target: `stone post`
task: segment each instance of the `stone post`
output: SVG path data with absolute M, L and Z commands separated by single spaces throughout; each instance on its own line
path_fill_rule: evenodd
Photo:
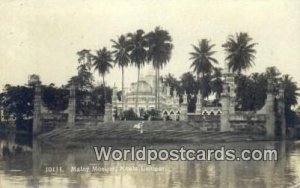
M 105 106 L 104 123 L 105 122 L 111 122 L 113 119 L 113 114 L 112 105 L 110 103 L 106 103 Z
M 202 96 L 199 90 L 197 96 L 196 109 L 196 113 L 201 113 L 202 109 Z
M 280 117 L 281 127 L 281 133 L 282 139 L 285 139 L 286 137 L 286 124 L 285 109 L 284 92 L 284 88 L 282 84 L 281 85 L 279 91 L 279 95 L 278 108 L 278 112 Z
M 32 174 L 32 178 L 30 182 L 31 182 L 30 186 L 37 187 L 39 187 L 39 177 L 41 173 L 42 167 L 42 163 L 41 165 L 42 158 L 41 145 L 37 139 L 35 138 L 33 138 L 32 141 Z
M 266 137 L 269 139 L 273 140 L 275 137 L 275 120 L 274 103 L 274 96 L 273 92 L 274 90 L 273 85 L 273 81 L 270 79 L 268 79 L 268 87 L 267 96 L 265 104 L 266 110 Z
M 183 96 L 183 101 L 180 106 L 180 120 L 183 121 L 187 121 L 187 112 L 188 108 L 187 110 L 188 105 L 187 104 L 187 96 L 186 91 Z
M 35 90 L 34 103 L 33 120 L 33 125 L 32 132 L 33 130 L 33 135 L 37 135 L 41 130 L 41 107 L 42 103 L 41 94 L 41 89 L 40 84 L 38 81 L 35 86 Z
M 75 125 L 76 111 L 76 88 L 74 84 L 72 84 L 70 88 L 70 94 L 68 108 L 68 126 L 73 126 Z
M 225 132 L 230 131 L 229 113 L 230 102 L 230 98 L 227 91 L 225 90 L 227 89 L 226 86 L 223 90 L 223 93 L 221 95 L 221 102 L 220 100 L 222 107 L 222 111 L 220 123 L 221 124 L 220 126 L 220 130 L 221 132 Z
M 112 108 L 113 112 L 112 116 L 114 121 L 115 116 L 120 114 L 118 111 L 118 102 L 117 91 L 117 87 L 115 85 L 114 83 L 114 85 L 112 95 Z
M 229 112 L 230 114 L 234 114 L 235 112 L 235 104 L 236 94 L 235 89 L 236 91 L 236 86 L 234 78 L 234 74 L 233 73 L 229 73 L 226 78 L 226 83 L 228 84 L 229 92 L 228 90 L 229 100 Z
M 220 127 L 220 131 L 222 132 L 231 131 L 230 122 L 230 114 L 235 114 L 235 99 L 236 95 L 235 90 L 236 89 L 235 80 L 233 72 L 229 69 L 229 67 L 228 63 L 225 63 L 224 74 L 223 73 L 224 77 L 223 91 L 221 95 L 221 100 L 220 100 L 222 107 L 221 106 L 222 112 L 220 122 L 221 123 Z

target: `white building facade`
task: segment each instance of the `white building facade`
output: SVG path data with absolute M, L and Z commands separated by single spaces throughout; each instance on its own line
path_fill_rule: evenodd
M 138 116 L 142 116 L 146 111 L 150 110 L 155 109 L 155 76 L 152 72 L 148 72 L 145 76 L 141 75 L 139 83 L 139 91 L 137 94 L 137 82 L 131 83 L 129 88 L 125 88 L 124 97 L 120 102 L 117 97 L 117 88 L 115 87 L 113 88 L 112 107 L 120 112 L 131 109 L 135 111 Z M 160 81 L 159 94 L 159 110 L 163 118 L 164 117 L 168 116 L 172 119 L 175 120 L 179 118 L 180 110 L 179 98 L 175 93 L 173 98 L 170 93 L 170 87 L 166 86 Z M 137 106 L 135 105 L 137 100 Z M 124 104 L 123 103 L 124 100 Z M 124 105 L 124 109 L 123 108 Z

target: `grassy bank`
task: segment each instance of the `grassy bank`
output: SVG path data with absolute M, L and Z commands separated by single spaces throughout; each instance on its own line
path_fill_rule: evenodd
M 71 127 L 67 127 L 67 126 L 55 129 L 49 132 L 39 135 L 38 138 L 49 141 L 54 142 L 80 141 L 95 140 L 129 140 L 153 142 L 224 142 L 241 141 L 264 140 L 264 137 L 260 135 L 253 135 L 245 133 L 219 132 L 207 132 L 201 131 L 197 123 L 181 122 L 166 122 L 162 121 L 152 122 L 145 122 L 143 128 L 143 133 L 138 129 L 134 128 L 134 125 L 138 123 L 137 121 L 124 121 L 120 122 L 101 123 L 96 126 L 90 126 L 78 125 Z

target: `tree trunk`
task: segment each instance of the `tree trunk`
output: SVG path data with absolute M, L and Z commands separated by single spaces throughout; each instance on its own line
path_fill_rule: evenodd
M 140 73 L 140 67 L 138 67 L 138 75 L 137 82 L 136 93 L 136 97 L 135 106 L 137 115 L 139 116 L 138 105 L 138 99 L 139 87 Z
M 106 104 L 106 92 L 105 83 L 104 74 L 102 77 L 103 81 L 103 85 L 104 97 L 104 104 Z

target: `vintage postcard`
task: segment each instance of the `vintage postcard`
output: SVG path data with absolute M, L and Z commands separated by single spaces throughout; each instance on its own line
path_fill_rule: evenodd
M 279 187 L 296 188 L 300 186 L 300 1 L 294 0 L 99 0 L 0 0 L 0 188 L 30 188 L 34 187 L 49 188 L 122 188 L 268 188 Z

